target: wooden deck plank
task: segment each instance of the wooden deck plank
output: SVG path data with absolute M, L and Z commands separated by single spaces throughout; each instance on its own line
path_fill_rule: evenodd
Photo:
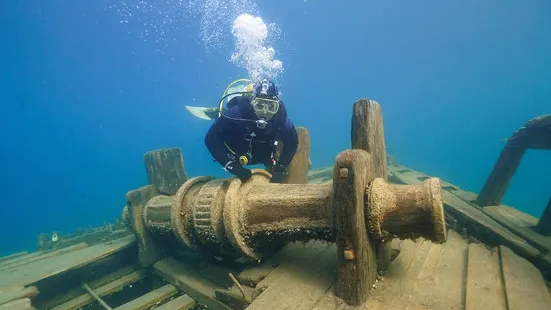
M 8 264 L 12 264 L 12 263 L 27 259 L 45 254 L 46 252 L 41 251 L 38 251 L 30 253 L 15 257 L 10 258 L 0 262 L 0 268 Z
M 142 310 L 163 302 L 175 295 L 178 294 L 178 289 L 171 284 L 167 284 L 163 286 L 142 296 L 124 304 L 114 309 L 117 310 Z
M 156 273 L 175 286 L 179 288 L 194 299 L 199 302 L 214 310 L 231 310 L 228 306 L 216 299 L 215 289 L 224 289 L 224 288 L 203 278 L 197 271 L 184 264 L 179 262 L 172 258 L 165 258 L 155 263 L 153 267 Z
M 160 306 L 155 308 L 157 310 L 189 310 L 195 307 L 196 303 L 191 297 L 185 294 L 184 294 Z
M 249 305 L 246 310 L 283 309 L 312 309 L 319 300 L 325 295 L 328 290 L 336 280 L 337 256 L 335 244 L 318 241 L 311 241 L 304 245 L 296 243 L 292 243 L 286 246 L 286 250 L 290 250 L 291 255 L 290 259 L 284 261 L 261 282 L 257 285 L 264 288 L 263 292 Z
M 497 247 L 490 250 L 481 244 L 469 243 L 467 279 L 466 294 L 466 310 L 507 310 L 504 285 L 502 280 L 499 255 Z
M 0 305 L 19 299 L 27 298 L 31 298 L 38 295 L 39 293 L 38 289 L 33 286 L 32 286 L 24 288 L 25 287 L 18 287 L 11 290 L 0 292 Z
M 447 242 L 444 247 L 441 259 L 436 272 L 435 285 L 432 291 L 432 296 L 428 305 L 427 309 L 445 309 L 449 310 L 456 309 L 464 309 L 465 286 L 467 269 L 467 256 L 468 246 L 467 242 L 460 237 L 457 233 L 450 231 Z
M 498 212 L 505 217 L 511 222 L 520 227 L 535 227 L 538 222 L 538 218 L 514 208 L 506 205 L 501 204 L 495 207 Z
M 323 296 L 315 305 L 312 310 L 332 310 L 346 308 L 347 306 L 343 299 L 340 298 L 335 295 L 336 283 L 334 283 L 327 291 Z
M 433 289 L 436 284 L 436 272 L 440 262 L 445 244 L 433 244 L 428 254 L 426 261 L 415 282 L 410 294 L 409 301 L 405 308 L 406 309 L 426 309 L 424 305 L 429 304 Z M 452 232 L 448 232 L 449 235 Z
M 541 251 L 545 253 L 551 251 L 551 236 L 543 236 L 529 228 L 519 226 L 513 222 L 508 218 L 500 211 L 498 206 L 488 206 L 482 208 L 483 212 L 519 236 L 527 240 L 535 247 Z
M 142 269 L 130 273 L 123 276 L 113 281 L 99 287 L 93 289 L 95 294 L 101 297 L 108 295 L 120 290 L 126 286 L 136 282 L 145 277 L 146 271 Z M 75 310 L 85 306 L 91 303 L 95 300 L 94 297 L 87 293 L 85 293 L 77 297 L 55 307 L 51 310 Z
M 13 259 L 21 256 L 29 254 L 27 251 L 23 251 L 15 253 L 6 256 L 0 257 L 0 264 L 7 260 Z
M 23 299 L 18 299 L 2 305 L 0 305 L 0 310 L 33 310 L 35 309 L 31 302 L 30 298 L 25 298 Z
M 429 253 L 433 246 L 433 243 L 427 240 L 420 240 L 421 244 L 417 250 L 413 259 L 410 264 L 406 273 L 402 275 L 392 293 L 394 296 L 378 309 L 385 310 L 404 309 L 412 302 L 412 298 L 413 289 L 420 274 L 425 265 Z
M 52 257 L 62 254 L 67 253 L 78 250 L 88 247 L 88 244 L 84 243 L 80 243 L 69 247 L 63 248 L 50 252 L 44 253 L 44 254 L 20 260 L 0 266 L 0 272 L 20 266 L 32 263 L 33 262 Z
M 415 242 L 408 239 L 402 241 L 400 253 L 383 274 L 380 281 L 375 284 L 375 288 L 370 291 L 370 296 L 365 304 L 355 308 L 369 310 L 374 309 L 378 309 L 383 306 L 394 297 L 395 286 L 398 286 L 403 275 L 407 273 L 412 261 L 413 261 L 418 250 L 421 245 L 421 242 Z
M 540 271 L 529 262 L 516 254 L 510 249 L 503 246 L 499 246 L 502 264 L 502 271 L 509 310 L 525 309 L 538 310 L 550 309 L 551 305 L 551 297 L 547 289 L 547 286 Z
M 40 305 L 40 308 L 51 309 L 76 298 L 80 296 L 86 296 L 86 298 L 93 298 L 81 287 L 76 287 L 65 293 L 56 297 L 50 298 Z M 92 281 L 88 282 L 88 286 L 94 290 L 96 290 L 100 287 L 112 282 L 136 270 L 130 266 L 126 266 Z
M 21 266 L 0 272 L 0 287 L 9 285 L 18 286 L 25 286 L 46 278 L 65 272 L 69 270 L 83 266 L 100 259 L 127 248 L 135 244 L 135 237 L 132 235 L 120 239 L 101 244 L 96 245 L 79 250 L 43 259 Z
M 474 225 L 473 232 L 479 232 L 474 236 L 478 239 L 488 244 L 488 238 L 498 238 L 500 243 L 513 248 L 517 253 L 521 253 L 523 257 L 536 258 L 541 252 L 531 245 L 525 240 L 518 236 L 486 214 L 478 207 L 465 201 L 446 190 L 442 189 L 442 195 L 446 214 L 451 214 L 454 218 L 458 217 L 470 225 Z M 410 173 L 401 173 L 394 167 L 388 168 L 395 177 L 405 184 L 418 184 L 422 181 Z

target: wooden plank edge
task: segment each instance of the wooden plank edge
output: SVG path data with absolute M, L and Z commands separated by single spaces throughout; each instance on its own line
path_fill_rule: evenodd
M 19 287 L 12 290 L 1 292 L 0 293 L 0 305 L 2 305 L 13 301 L 18 299 L 31 298 L 35 297 L 39 294 L 39 290 L 34 286 L 30 286 L 25 288 L 23 287 Z
M 195 300 L 188 295 L 187 294 L 183 294 L 167 302 L 166 303 L 155 308 L 157 310 L 189 310 L 195 307 L 197 303 L 196 302 Z
M 153 306 L 161 304 L 179 293 L 179 291 L 176 287 L 171 284 L 167 284 L 147 293 L 120 306 L 114 309 L 117 310 L 138 310 L 147 309 Z
M 30 298 L 21 298 L 23 299 L 18 299 L 2 305 L 0 305 L 0 310 L 35 310 L 35 307 L 33 306 Z
M 113 281 L 99 287 L 93 289 L 96 294 L 100 297 L 103 297 L 112 294 L 121 290 L 126 286 L 130 284 L 134 283 L 144 278 L 147 274 L 144 269 L 140 269 L 120 277 Z M 73 310 L 81 308 L 95 301 L 94 297 L 87 293 L 81 295 L 62 304 L 56 306 L 51 309 L 53 310 Z
M 194 270 L 190 269 L 187 265 L 172 258 L 168 257 L 161 260 L 153 264 L 153 271 L 166 281 L 179 288 L 199 303 L 206 305 L 209 309 L 218 310 L 232 310 L 229 306 L 216 298 L 215 290 L 224 288 L 202 277 Z
M 82 242 L 69 247 L 64 248 L 54 251 L 45 253 L 41 255 L 32 257 L 32 258 L 17 261 L 10 264 L 6 264 L 0 267 L 0 272 L 17 267 L 23 265 L 31 263 L 44 259 L 71 252 L 79 250 L 88 247 L 88 243 Z
M 118 269 L 92 281 L 88 282 L 89 287 L 95 290 L 100 287 L 116 280 L 132 272 L 136 271 L 134 267 L 128 266 Z M 42 308 L 51 309 L 83 295 L 84 290 L 80 287 L 76 287 L 68 291 L 62 295 L 56 296 L 45 301 L 39 306 Z

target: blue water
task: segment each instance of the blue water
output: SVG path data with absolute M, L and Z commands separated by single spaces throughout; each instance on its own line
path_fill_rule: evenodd
M 142 153 L 158 148 L 179 146 L 183 150 L 186 170 L 189 175 L 229 176 L 212 161 L 202 141 L 211 122 L 194 118 L 184 109 L 184 105 L 215 105 L 227 83 L 245 76 L 247 72 L 229 61 L 232 50 L 232 36 L 222 38 L 227 47 L 208 53 L 199 37 L 200 25 L 196 19 L 174 20 L 163 37 L 169 39 L 167 44 L 155 43 L 155 32 L 146 40 L 139 35 L 148 27 L 132 22 L 122 25 L 120 13 L 108 8 L 112 1 L 29 0 L 25 1 L 4 1 L 1 11 L 0 85 L 2 146 L 0 154 L 1 187 L 0 255 L 22 250 L 34 250 L 39 232 L 71 233 L 78 227 L 98 226 L 119 216 L 125 204 L 125 192 L 147 184 Z M 551 4 L 548 0 L 518 1 L 381 1 L 296 1 L 256 1 L 264 21 L 275 22 L 284 31 L 283 39 L 275 42 L 276 57 L 283 61 L 285 71 L 279 77 L 288 111 L 295 124 L 310 129 L 313 167 L 331 165 L 338 153 L 350 146 L 350 119 L 353 102 L 362 97 L 376 100 L 382 105 L 388 152 L 400 163 L 475 192 L 479 191 L 499 155 L 505 139 L 527 121 L 551 110 Z M 528 151 L 508 190 L 503 202 L 538 217 L 549 200 L 551 179 L 551 151 Z M 148 2 L 167 5 L 177 0 Z

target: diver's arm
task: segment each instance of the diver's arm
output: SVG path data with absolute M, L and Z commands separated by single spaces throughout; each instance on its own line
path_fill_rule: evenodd
M 218 163 L 224 167 L 230 160 L 227 155 L 227 150 L 225 146 L 224 147 L 224 142 L 219 132 L 228 124 L 225 124 L 226 120 L 223 118 L 218 118 L 210 128 L 207 133 L 205 137 L 205 144 L 213 157 Z
M 297 150 L 298 146 L 298 135 L 295 127 L 291 120 L 287 117 L 285 117 L 284 122 L 282 128 L 281 126 L 280 138 L 283 144 L 282 150 L 277 163 L 286 168 L 287 168 L 294 156 Z

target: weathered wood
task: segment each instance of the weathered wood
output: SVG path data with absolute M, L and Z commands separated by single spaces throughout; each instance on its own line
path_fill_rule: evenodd
M 247 308 L 250 304 L 252 300 L 254 300 L 259 293 L 258 290 L 246 286 L 242 286 L 243 292 L 234 284 L 230 289 L 218 289 L 215 291 L 217 299 L 223 302 L 233 309 L 236 310 L 243 310 Z
M 538 222 L 535 230 L 542 235 L 547 236 L 551 236 L 551 197 Z
M 0 263 L 2 263 L 6 261 L 7 260 L 13 259 L 24 255 L 26 255 L 29 253 L 26 251 L 22 251 L 20 252 L 14 253 L 0 258 Z
M 484 246 L 479 244 L 469 243 L 467 279 L 466 292 L 466 301 L 465 310 L 508 310 L 506 302 L 505 291 L 501 274 L 500 262 L 498 248 L 488 249 Z
M 382 112 L 380 105 L 375 100 L 361 99 L 354 104 L 353 108 L 351 134 L 351 145 L 352 149 L 361 149 L 367 151 L 371 156 L 371 167 L 374 177 L 380 177 L 387 181 L 388 172 L 386 150 Z
M 172 297 L 178 294 L 178 289 L 174 286 L 170 284 L 167 284 L 157 289 L 128 302 L 114 309 L 117 310 L 140 310 L 147 309 L 156 304 L 162 303 Z
M 517 130 L 511 137 L 507 139 L 508 143 L 514 146 L 527 148 L 528 149 L 551 150 L 551 114 L 545 114 L 537 117 L 529 121 L 522 127 Z
M 537 269 L 529 262 L 515 254 L 512 250 L 504 246 L 500 246 L 500 251 L 502 263 L 502 271 L 505 287 L 507 299 L 507 304 L 509 309 L 521 309 L 540 310 L 549 309 L 551 302 L 551 297 L 547 289 L 546 284 L 539 270 Z
M 38 308 L 45 309 L 51 309 L 83 295 L 84 290 L 80 287 L 76 287 L 60 295 L 56 296 L 51 296 L 41 303 L 36 305 Z M 134 270 L 131 266 L 127 266 L 117 270 L 106 275 L 93 280 L 88 283 L 91 288 L 97 288 L 114 281 L 119 278 L 132 272 Z M 91 297 L 87 294 L 84 294 L 87 298 Z M 78 309 L 79 307 L 75 308 Z
M 503 217 L 507 219 L 507 221 L 514 225 L 518 227 L 528 228 L 532 229 L 537 225 L 538 219 L 531 215 L 524 213 L 517 209 L 504 205 L 500 205 L 498 206 L 489 206 L 484 208 L 490 208 Z
M 159 194 L 156 188 L 152 185 L 148 185 L 138 189 L 127 192 L 126 197 L 130 223 L 131 228 L 135 235 L 138 243 L 139 253 L 139 260 L 143 267 L 151 265 L 159 259 L 163 253 L 160 247 L 154 242 L 152 234 L 145 225 L 143 216 L 144 208 L 148 201 Z
M 396 296 L 396 288 L 400 283 L 401 279 L 406 275 L 411 264 L 414 259 L 416 254 L 422 243 L 422 239 L 417 242 L 408 239 L 402 241 L 400 255 L 396 258 L 382 274 L 379 281 L 375 283 L 372 291 L 366 303 L 359 307 L 359 309 L 379 309 L 388 304 L 390 300 Z
M 416 283 L 420 273 L 424 267 L 428 255 L 433 246 L 433 243 L 427 240 L 419 240 L 420 244 L 417 249 L 414 257 L 411 261 L 408 267 L 407 272 L 400 277 L 400 281 L 393 287 L 393 297 L 388 300 L 379 309 L 383 310 L 386 309 L 390 310 L 397 309 L 404 309 L 410 304 L 416 302 L 412 298 L 413 289 Z
M 30 259 L 34 257 L 40 256 L 46 253 L 48 253 L 44 251 L 35 251 L 37 252 L 32 252 L 21 256 L 13 257 L 2 262 L 0 262 L 0 268 L 3 268 L 3 266 L 14 263 L 16 262 L 25 260 Z
M 336 279 L 336 266 L 337 258 L 336 247 L 334 243 L 326 243 L 319 241 L 310 241 L 304 245 L 299 243 L 290 243 L 281 251 L 287 254 L 282 255 L 282 263 L 262 281 L 257 286 L 262 292 L 250 305 L 246 310 L 260 310 L 269 309 L 273 310 L 294 309 L 301 310 L 312 309 L 317 302 L 321 299 Z
M 25 286 L 46 278 L 56 275 L 87 265 L 132 246 L 135 244 L 136 240 L 134 236 L 128 236 L 105 244 L 100 244 L 78 250 L 47 258 L 24 265 L 19 266 L 15 269 L 6 270 L 0 273 L 0 287 L 7 286 Z
M 351 125 L 351 149 L 361 149 L 367 151 L 371 156 L 372 172 L 375 177 L 388 181 L 388 173 L 386 147 L 384 135 L 384 125 L 381 107 L 375 100 L 361 99 L 354 104 L 353 109 Z M 377 263 L 377 267 L 379 271 L 385 270 L 390 263 L 392 249 L 389 243 L 382 239 L 377 240 L 373 240 L 376 253 Z
M 43 242 L 41 247 L 38 249 L 45 250 L 52 250 L 64 248 L 77 244 L 84 242 L 88 244 L 89 246 L 123 237 L 132 233 L 131 231 L 126 228 L 115 229 L 108 227 L 102 227 L 92 231 L 79 234 L 78 235 L 60 236 L 58 241 L 54 243 L 50 242 Z
M 172 232 L 171 225 L 171 210 L 174 199 L 174 196 L 161 195 L 157 195 L 149 200 L 146 204 L 143 211 L 143 218 L 145 225 L 151 230 L 163 234 L 168 234 Z
M 509 141 L 501 151 L 500 155 L 476 200 L 476 204 L 480 206 L 499 205 L 503 196 L 508 188 L 511 179 L 519 166 L 526 149 L 523 147 L 512 147 Z
M 100 286 L 93 286 L 95 294 L 101 297 L 106 296 L 122 289 L 126 286 L 134 283 L 142 279 L 146 276 L 146 270 L 141 269 L 122 276 L 110 282 Z M 74 310 L 79 309 L 93 302 L 95 297 L 87 293 L 81 295 L 62 304 L 56 306 L 51 310 Z
M 296 127 L 298 138 L 298 145 L 297 150 L 295 154 L 288 167 L 288 174 L 284 177 L 283 183 L 292 184 L 305 184 L 307 181 L 307 177 L 310 164 L 310 136 L 308 130 L 304 127 Z
M 214 310 L 231 310 L 228 306 L 216 299 L 215 289 L 224 289 L 222 287 L 202 278 L 196 271 L 181 263 L 171 258 L 167 258 L 157 262 L 153 265 L 154 271 L 171 284 L 179 288 L 195 300 Z
M 413 287 L 410 292 L 409 303 L 406 309 L 424 308 L 418 306 L 426 305 L 430 302 L 432 295 L 432 291 L 437 284 L 435 280 L 437 275 L 437 269 L 440 265 L 440 263 L 445 244 L 433 244 L 430 249 L 422 269 L 419 273 Z M 453 281 L 455 279 L 449 279 Z
M 465 283 L 467 271 L 467 257 L 468 245 L 457 233 L 450 233 L 449 236 L 450 237 L 445 246 L 440 263 L 437 269 L 437 274 L 435 280 L 437 284 L 432 291 L 432 297 L 427 309 L 464 309 L 465 295 Z
M 32 304 L 30 298 L 24 298 L 22 299 L 18 299 L 2 305 L 0 305 L 0 310 L 34 310 L 35 308 Z
M 19 260 L 12 263 L 6 264 L 0 266 L 0 272 L 5 270 L 10 269 L 44 259 L 73 251 L 82 249 L 88 247 L 88 244 L 83 242 L 78 244 L 65 248 L 60 249 L 55 251 L 42 254 L 43 255 L 35 256 L 23 260 Z
M 38 289 L 34 286 L 30 286 L 25 288 L 23 287 L 18 287 L 14 289 L 16 290 L 11 290 L 6 292 L 0 291 L 0 305 L 19 299 L 27 298 L 31 298 L 38 295 L 39 293 Z
M 195 307 L 196 303 L 190 296 L 184 294 L 160 306 L 155 308 L 157 310 L 189 310 Z
M 174 195 L 177 191 L 188 179 L 184 169 L 184 165 L 183 156 L 180 148 L 166 148 L 152 151 L 150 151 L 144 154 L 144 158 L 148 179 L 148 184 L 153 185 L 159 193 L 167 195 Z
M 372 171 L 371 155 L 362 149 L 342 151 L 337 157 L 333 171 L 333 210 L 337 249 L 338 265 L 338 271 L 336 291 L 336 295 L 342 298 L 347 304 L 357 306 L 363 304 L 368 298 L 369 292 L 377 274 L 376 255 L 376 250 L 366 233 L 364 192 L 367 186 L 375 177 Z
M 463 226 L 477 239 L 490 246 L 497 246 L 502 244 L 510 247 L 522 256 L 529 259 L 533 260 L 540 255 L 540 251 L 518 236 L 497 222 L 485 213 L 478 207 L 465 201 L 443 189 L 442 194 L 446 216 L 451 216 L 458 221 L 458 226 Z M 419 173 L 414 176 L 407 172 L 400 172 L 391 167 L 390 171 L 397 180 L 404 184 L 417 184 L 422 182 L 419 178 Z
M 377 178 L 370 183 L 366 191 L 366 215 L 369 235 L 376 240 L 390 241 L 394 238 L 417 238 L 422 237 L 436 243 L 446 242 L 446 228 L 439 178 L 432 178 L 416 185 L 398 185 L 385 183 L 382 178 Z
M 498 211 L 498 207 L 494 206 L 488 206 L 482 208 L 483 211 L 499 223 L 517 235 L 523 238 L 529 242 L 533 246 L 539 250 L 545 253 L 551 251 L 551 237 L 546 237 L 539 234 L 533 230 L 529 228 L 524 227 L 520 227 L 511 222 Z

